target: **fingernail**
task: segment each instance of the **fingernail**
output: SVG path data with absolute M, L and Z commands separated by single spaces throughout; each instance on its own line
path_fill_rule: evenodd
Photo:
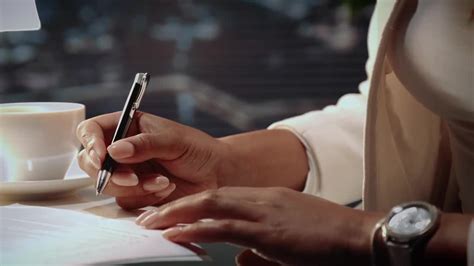
M 118 142 L 111 144 L 107 149 L 111 156 L 115 158 L 120 159 L 131 157 L 134 153 L 134 146 L 130 142 L 124 141 L 118 141 Z
M 111 178 L 113 182 L 114 183 L 120 186 L 136 186 L 139 182 L 137 175 L 133 173 L 115 173 Z
M 145 183 L 143 185 L 144 190 L 151 191 L 158 191 L 167 188 L 169 185 L 169 179 L 161 175 L 155 178 L 155 179 Z
M 91 138 L 86 144 L 85 148 L 89 150 L 90 150 L 92 149 L 95 142 L 95 138 Z
M 139 224 L 139 225 L 147 227 L 145 226 L 147 226 L 153 223 L 158 219 L 159 215 L 159 213 L 158 212 L 154 212 L 154 213 L 148 216 L 142 220 Z
M 175 190 L 176 186 L 174 183 L 170 183 L 167 188 L 161 191 L 154 194 L 155 196 L 159 198 L 163 198 L 168 196 Z
M 155 212 L 155 210 L 149 210 L 144 212 L 136 218 L 135 223 L 139 225 L 140 225 L 143 220 L 147 217 Z
M 82 133 L 80 136 L 81 139 L 85 140 L 89 137 L 89 133 L 88 135 L 87 131 L 83 132 Z M 78 129 L 82 127 L 85 122 L 86 121 L 82 121 L 77 127 Z
M 174 228 L 165 229 L 167 230 L 163 231 L 163 237 L 169 240 L 171 240 L 181 234 L 182 232 L 183 227 L 172 227 Z
M 89 156 L 91 160 L 91 161 L 95 168 L 100 169 L 101 167 L 101 163 L 100 159 L 98 155 L 95 151 L 96 150 L 91 149 L 89 152 Z

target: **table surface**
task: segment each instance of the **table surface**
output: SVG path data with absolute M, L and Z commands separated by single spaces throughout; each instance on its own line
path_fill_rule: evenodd
M 0 201 L 0 206 L 3 206 L 17 203 L 25 205 L 50 207 L 55 208 L 59 208 L 78 211 L 92 214 L 107 218 L 117 219 L 132 220 L 138 215 L 139 211 L 126 211 L 120 208 L 115 202 L 114 198 L 106 196 L 96 196 L 93 187 L 87 187 L 65 197 L 54 199 L 30 201 L 9 201 L 4 199 Z M 240 252 L 240 248 L 231 246 L 226 244 L 204 244 L 206 245 L 201 245 L 212 259 L 212 261 L 196 262 L 166 262 L 161 264 L 180 266 L 191 265 L 234 265 L 234 256 Z M 141 265 L 145 265 L 150 263 L 138 264 Z

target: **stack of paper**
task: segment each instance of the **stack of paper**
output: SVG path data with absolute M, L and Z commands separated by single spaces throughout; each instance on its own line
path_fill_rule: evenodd
M 163 238 L 160 230 L 147 230 L 139 227 L 130 221 L 108 219 L 88 214 L 73 211 L 50 208 L 18 205 L 0 207 L 0 265 L 21 264 L 60 264 L 64 265 L 77 264 L 125 263 L 134 262 L 163 261 L 190 260 L 201 260 L 201 258 L 190 250 L 181 246 L 168 241 Z

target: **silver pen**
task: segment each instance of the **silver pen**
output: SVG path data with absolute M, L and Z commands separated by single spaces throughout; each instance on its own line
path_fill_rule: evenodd
M 126 102 L 122 111 L 121 116 L 113 137 L 112 142 L 113 143 L 125 137 L 126 137 L 129 127 L 134 117 L 135 111 L 138 109 L 148 83 L 150 79 L 150 75 L 147 73 L 137 73 L 136 75 L 129 94 Z M 107 154 L 100 171 L 99 170 L 96 186 L 96 196 L 102 193 L 107 185 L 111 176 L 116 168 L 117 163 Z

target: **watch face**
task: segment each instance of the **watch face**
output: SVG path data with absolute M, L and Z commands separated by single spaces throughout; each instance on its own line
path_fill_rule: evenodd
M 388 229 L 393 233 L 404 236 L 414 235 L 418 235 L 422 233 L 429 227 L 432 222 L 432 216 L 429 211 L 424 208 L 416 206 L 414 206 L 404 209 L 400 207 L 394 208 L 393 211 L 395 213 L 390 219 L 387 225 Z

